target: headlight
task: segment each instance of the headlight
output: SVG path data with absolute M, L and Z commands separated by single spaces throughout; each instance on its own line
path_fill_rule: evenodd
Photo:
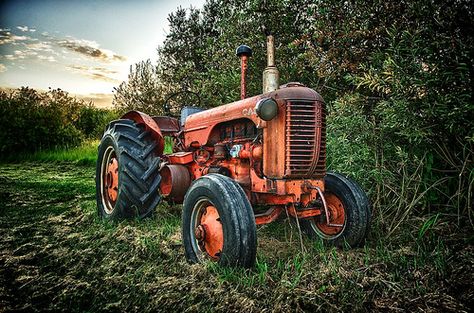
M 266 121 L 270 121 L 272 119 L 277 115 L 278 111 L 278 106 L 276 101 L 271 98 L 263 98 L 258 101 L 255 108 L 257 115 L 262 119 Z

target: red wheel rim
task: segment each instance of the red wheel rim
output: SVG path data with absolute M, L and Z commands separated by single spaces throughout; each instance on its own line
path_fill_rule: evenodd
M 218 211 L 209 201 L 200 201 L 195 205 L 195 210 L 199 210 L 196 215 L 197 219 L 195 224 L 194 233 L 199 249 L 202 252 L 213 260 L 219 260 L 224 246 L 224 237 L 223 228 Z
M 325 193 L 325 198 L 328 210 L 328 216 L 330 224 L 334 224 L 345 225 L 345 210 L 344 205 L 338 197 L 332 193 Z M 315 223 L 317 228 L 322 234 L 330 237 L 335 236 L 342 232 L 345 226 L 331 226 L 327 224 L 326 218 Z
M 106 177 L 105 181 L 106 181 L 107 194 L 111 202 L 115 203 L 117 198 L 118 192 L 118 161 L 115 156 L 113 156 L 108 163 L 107 169 L 106 172 Z
M 111 214 L 113 212 L 118 196 L 119 172 L 119 164 L 113 147 L 109 146 L 106 150 L 102 159 L 101 168 L 101 194 L 102 202 L 104 210 L 107 214 Z

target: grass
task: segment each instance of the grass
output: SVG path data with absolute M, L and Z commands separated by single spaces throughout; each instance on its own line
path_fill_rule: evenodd
M 29 161 L 48 162 L 72 162 L 78 165 L 95 165 L 97 157 L 97 151 L 99 143 L 99 140 L 91 140 L 83 142 L 83 144 L 77 147 L 70 148 L 64 147 L 51 150 L 39 151 L 28 154 L 15 155 L 11 154 L 2 158 L 2 162 L 17 162 L 21 161 L 25 162 Z
M 79 146 L 71 148 L 65 147 L 49 150 L 39 151 L 32 153 L 28 153 L 17 155 L 12 154 L 1 157 L 0 161 L 4 163 L 15 162 L 70 162 L 79 165 L 95 165 L 97 158 L 97 152 L 100 141 L 98 140 L 88 140 Z M 164 153 L 172 153 L 172 139 L 169 137 L 165 137 L 165 144 Z
M 285 220 L 258 228 L 258 253 L 256 267 L 251 270 L 223 268 L 212 262 L 190 266 L 185 260 L 180 231 L 180 207 L 161 204 L 153 218 L 143 221 L 125 221 L 113 224 L 99 220 L 96 213 L 93 166 L 88 162 L 31 162 L 0 164 L 0 311 L 37 311 L 108 312 L 112 311 L 247 312 L 311 312 L 322 310 L 333 312 L 362 311 L 373 312 L 400 311 L 467 312 L 474 306 L 473 235 L 452 223 L 448 216 L 434 215 L 412 219 L 386 239 L 384 225 L 376 221 L 366 245 L 357 249 L 335 249 L 304 237 L 304 251 L 300 246 L 298 228 Z M 55 158 L 47 161 L 70 160 L 72 154 L 54 152 Z

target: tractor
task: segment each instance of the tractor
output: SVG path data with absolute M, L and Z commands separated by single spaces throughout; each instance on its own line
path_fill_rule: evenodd
M 267 32 L 267 66 L 263 73 L 263 94 L 246 98 L 246 81 L 247 63 L 253 52 L 248 46 L 242 45 L 235 51 L 241 62 L 241 100 L 214 108 L 182 107 L 180 116 L 150 116 L 140 111 L 130 111 L 107 126 L 98 148 L 98 159 L 96 171 L 96 190 L 98 213 L 101 218 L 108 220 L 150 217 L 161 200 L 182 205 L 182 240 L 187 260 L 191 263 L 213 260 L 224 266 L 251 267 L 255 264 L 257 243 L 256 226 L 273 222 L 283 215 L 295 220 L 301 229 L 309 238 L 321 240 L 330 245 L 355 247 L 362 244 L 367 236 L 371 215 L 368 197 L 355 181 L 341 174 L 326 171 L 326 113 L 324 99 L 315 91 L 295 81 L 279 86 L 279 72 L 275 65 L 274 36 Z M 172 153 L 164 153 L 166 137 L 173 144 Z

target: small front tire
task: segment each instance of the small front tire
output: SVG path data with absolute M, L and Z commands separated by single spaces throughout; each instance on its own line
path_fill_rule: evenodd
M 329 221 L 331 225 L 327 225 L 326 217 L 321 217 L 299 221 L 302 229 L 308 236 L 314 239 L 322 239 L 325 243 L 339 247 L 349 246 L 354 247 L 361 245 L 368 234 L 371 214 L 368 198 L 360 186 L 354 181 L 340 174 L 328 172 L 325 178 L 325 190 L 324 194 L 329 213 Z
M 256 238 L 256 225 L 252 207 L 243 190 L 235 181 L 228 177 L 218 174 L 210 174 L 197 179 L 186 193 L 183 205 L 182 222 L 182 233 L 186 256 L 189 262 L 198 263 L 207 259 L 216 261 L 221 265 L 249 268 L 254 265 L 257 245 Z

